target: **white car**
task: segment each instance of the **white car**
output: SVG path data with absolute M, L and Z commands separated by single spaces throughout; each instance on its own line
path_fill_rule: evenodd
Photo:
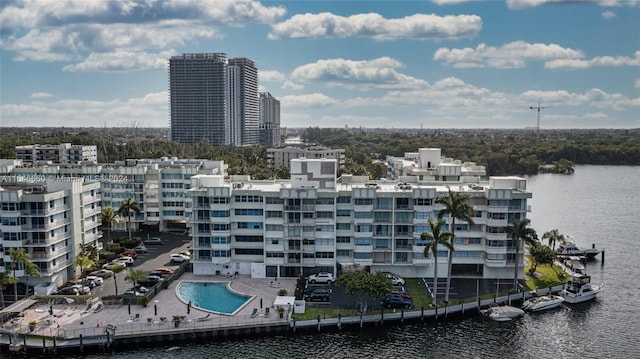
M 324 272 L 319 272 L 321 273 L 309 275 L 308 279 L 309 283 L 313 284 L 318 283 L 332 284 L 332 283 L 336 281 L 332 273 Z
M 131 257 L 127 256 L 123 256 L 119 258 L 118 258 L 113 261 L 115 263 L 121 263 L 122 265 L 129 266 L 133 265 L 133 264 L 135 260 Z
M 102 268 L 107 270 L 112 271 L 112 269 L 117 266 L 119 266 L 123 267 L 127 265 L 121 262 L 115 261 L 113 262 L 107 263 L 102 266 Z M 112 273 L 114 272 L 110 272 Z
M 405 284 L 405 280 L 401 277 L 389 272 L 385 272 L 386 277 L 391 281 L 393 286 L 404 286 Z
M 170 258 L 170 262 L 173 263 L 182 263 L 189 260 L 190 258 L 181 254 L 171 254 Z
M 101 269 L 90 273 L 91 276 L 95 276 L 104 278 L 108 278 L 112 276 L 113 276 L 113 272 L 111 270 L 105 269 Z
M 72 288 L 76 289 L 79 294 L 90 294 L 91 292 L 91 288 L 87 286 L 85 286 L 81 284 L 76 284 L 69 287 Z
M 102 285 L 104 281 L 103 278 L 96 276 L 92 276 L 90 275 L 85 278 L 86 281 L 94 284 L 94 287 Z

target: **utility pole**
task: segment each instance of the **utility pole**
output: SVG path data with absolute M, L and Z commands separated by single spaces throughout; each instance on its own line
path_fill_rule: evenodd
M 537 119 L 536 134 L 536 138 L 539 142 L 540 121 L 540 113 L 541 109 L 544 109 L 548 107 L 541 107 L 541 105 L 539 101 L 536 107 L 532 106 L 530 106 L 530 109 L 535 110 L 537 110 Z

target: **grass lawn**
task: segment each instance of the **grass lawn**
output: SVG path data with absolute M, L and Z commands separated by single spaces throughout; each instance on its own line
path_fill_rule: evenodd
M 539 276 L 533 277 L 528 276 L 524 283 L 525 287 L 529 290 L 533 290 L 545 288 L 562 284 L 565 283 L 568 276 L 562 269 L 554 264 L 555 265 L 544 265 L 536 267 L 536 272 L 540 274 Z M 525 267 L 525 273 L 527 273 L 531 267 L 530 262 L 530 259 Z

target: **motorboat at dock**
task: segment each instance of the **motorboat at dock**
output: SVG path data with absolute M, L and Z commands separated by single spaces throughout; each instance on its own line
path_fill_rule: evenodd
M 556 295 L 549 294 L 544 296 L 534 297 L 527 300 L 523 303 L 522 308 L 527 311 L 535 312 L 540 311 L 556 308 L 562 305 L 564 298 L 560 296 Z
M 506 305 L 500 306 L 495 305 L 488 308 L 480 311 L 484 316 L 495 321 L 506 321 L 523 316 L 525 312 L 522 309 Z
M 576 246 L 576 244 L 572 241 L 563 241 L 556 250 L 556 256 L 560 258 L 564 258 L 572 256 L 575 257 L 583 257 L 589 260 L 593 260 L 596 255 L 600 253 L 600 250 L 596 249 L 595 245 L 591 248 L 583 250 Z
M 562 296 L 566 302 L 574 304 L 583 302 L 595 299 L 598 293 L 601 291 L 603 287 L 602 283 L 599 285 L 591 285 L 591 276 L 584 274 L 573 274 L 565 285 L 564 289 L 560 292 L 560 296 Z

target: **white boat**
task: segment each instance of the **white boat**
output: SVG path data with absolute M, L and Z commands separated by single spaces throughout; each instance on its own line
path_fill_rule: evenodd
M 495 321 L 505 321 L 509 320 L 523 316 L 525 312 L 522 309 L 506 305 L 501 306 L 493 306 L 485 310 L 480 311 L 484 316 Z
M 575 303 L 579 303 L 595 299 L 597 295 L 602 289 L 603 285 L 591 285 L 591 276 L 584 274 L 582 275 L 576 274 L 571 276 L 569 280 L 565 285 L 564 289 L 560 292 L 560 296 L 562 296 L 566 302 L 574 304 Z
M 600 253 L 600 251 L 594 247 L 584 250 L 577 247 L 575 243 L 571 241 L 562 242 L 556 250 L 556 255 L 560 257 L 576 256 L 577 257 L 584 257 L 588 260 L 594 259 L 596 255 Z
M 530 298 L 523 303 L 522 308 L 527 311 L 535 312 L 555 308 L 561 306 L 564 301 L 563 297 L 556 295 L 545 295 L 538 297 Z
M 585 268 L 582 262 L 581 257 L 572 256 L 568 256 L 564 263 L 567 268 L 571 273 L 578 274 L 586 274 L 585 269 Z

